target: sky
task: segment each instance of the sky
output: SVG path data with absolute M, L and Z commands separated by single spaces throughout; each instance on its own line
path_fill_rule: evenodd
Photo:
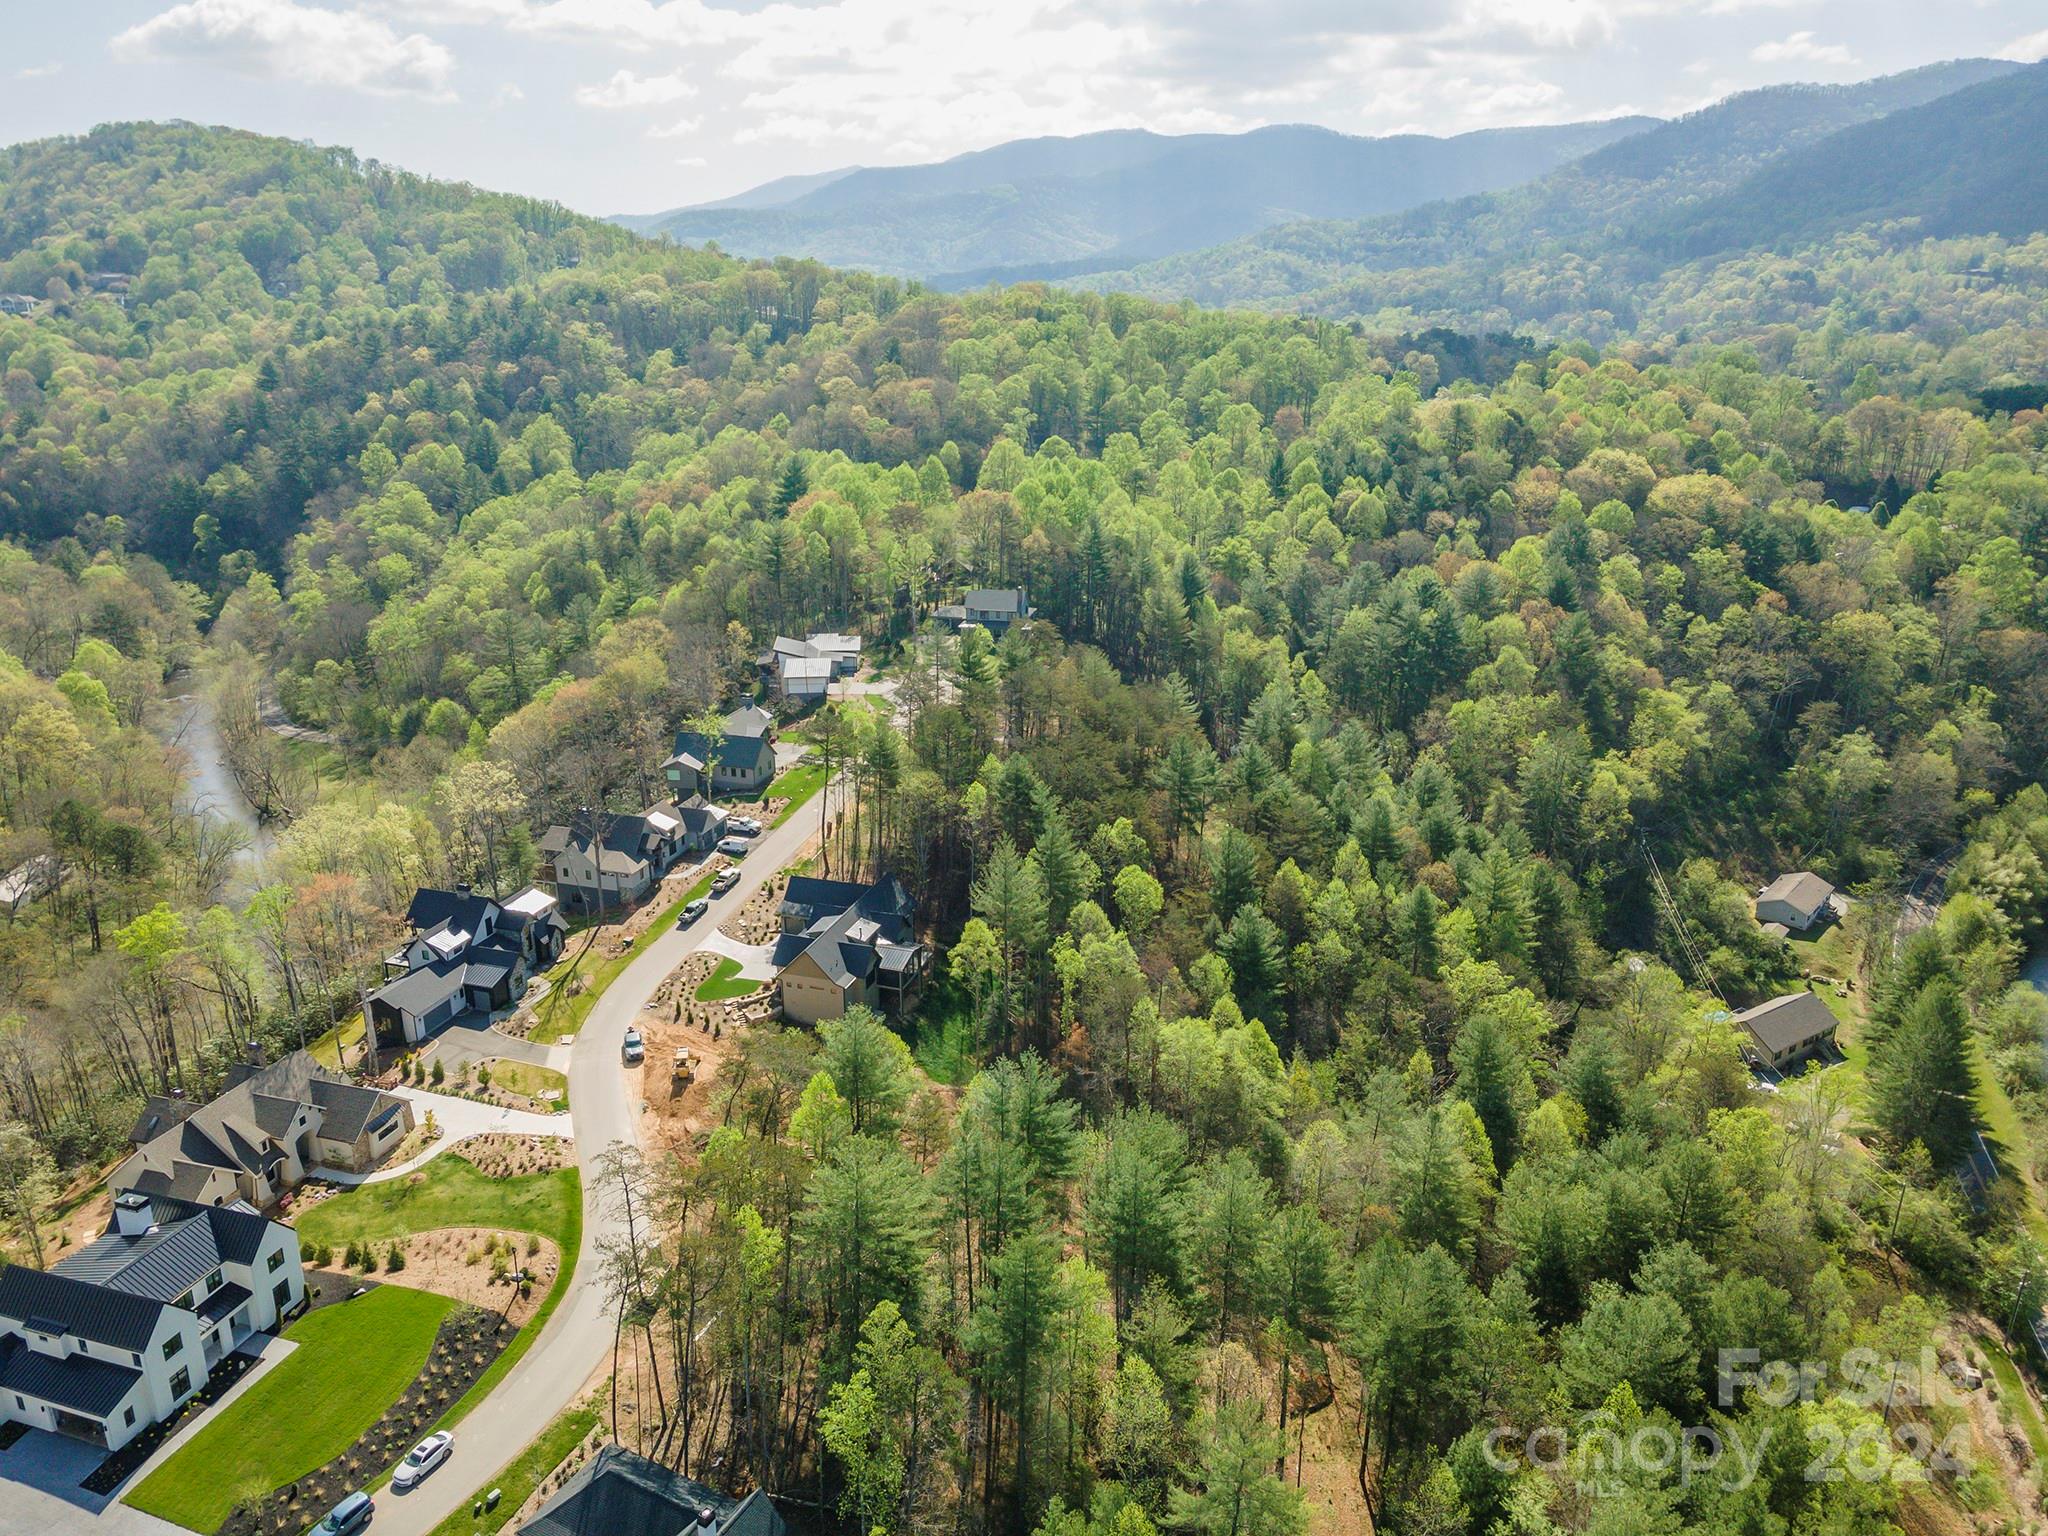
M 181 0 L 99 0 L 83 6 L 9 0 L 0 65 L 0 143 L 84 130 L 105 121 L 177 117 L 341 145 L 409 170 L 557 200 L 591 214 L 650 212 L 728 195 L 780 175 L 932 160 L 1022 137 L 1137 127 L 1178 134 L 1308 122 L 1355 134 L 1433 133 L 1642 113 L 1676 115 L 1745 88 L 1796 81 L 1846 82 L 1967 54 L 2034 60 L 2048 54 L 2048 7 L 2040 0 Z

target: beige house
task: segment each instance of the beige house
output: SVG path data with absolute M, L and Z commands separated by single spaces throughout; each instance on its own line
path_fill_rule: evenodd
M 327 1166 L 360 1172 L 375 1167 L 414 1125 L 411 1105 L 403 1098 L 355 1083 L 319 1065 L 302 1050 L 266 1066 L 257 1052 L 232 1072 L 228 1088 L 203 1106 L 172 1096 L 150 1096 L 130 1135 L 137 1149 L 117 1167 L 109 1182 L 111 1192 L 170 1197 L 209 1207 L 241 1201 L 259 1209 L 269 1207 L 317 1168 Z
M 915 907 L 901 880 L 889 875 L 871 885 L 801 877 L 790 879 L 779 913 L 783 931 L 774 951 L 783 1012 L 787 1019 L 809 1024 L 840 1017 L 849 1007 L 866 1006 L 899 1016 L 915 1006 L 929 971 L 931 950 L 916 939 L 911 922 Z
M 1836 1017 L 1821 997 L 1809 989 L 1784 995 L 1735 1014 L 1732 1020 L 1748 1034 L 1751 1043 L 1749 1052 L 1761 1064 L 1778 1071 L 1809 1058 L 1832 1044 L 1837 1024 Z

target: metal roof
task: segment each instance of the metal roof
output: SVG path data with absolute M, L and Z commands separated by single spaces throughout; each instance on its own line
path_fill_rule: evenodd
M 12 1335 L 0 1339 L 0 1390 L 19 1393 L 95 1419 L 105 1419 L 115 1411 L 143 1378 L 141 1371 L 81 1354 L 59 1357 L 43 1354 Z
M 140 1351 L 151 1341 L 165 1304 L 161 1301 L 96 1284 L 54 1271 L 41 1272 L 12 1264 L 0 1272 L 0 1316 L 24 1321 L 32 1317 L 55 1323 L 64 1333 L 130 1351 Z

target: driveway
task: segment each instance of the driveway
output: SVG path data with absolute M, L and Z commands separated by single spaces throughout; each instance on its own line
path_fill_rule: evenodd
M 595 1163 L 608 1147 L 618 1142 L 638 1143 L 643 1102 L 628 1099 L 619 1056 L 624 1034 L 654 991 L 676 966 L 801 851 L 819 822 L 816 809 L 808 806 L 804 813 L 757 839 L 732 890 L 713 900 L 705 917 L 686 929 L 668 928 L 619 974 L 593 1007 L 572 1048 L 568 1070 L 577 1154 L 583 1177 L 585 1216 L 578 1268 L 568 1292 L 533 1347 L 490 1396 L 457 1427 L 454 1452 L 428 1482 L 408 1495 L 379 1500 L 374 1536 L 423 1536 L 491 1479 L 570 1402 L 588 1378 L 608 1357 L 614 1335 L 604 1296 L 600 1250 L 624 1237 L 624 1224 L 598 1184 Z
M 752 945 L 741 942 L 714 928 L 703 937 L 700 949 L 738 961 L 740 975 L 748 980 L 773 981 L 775 974 L 773 962 L 774 946 Z
M 428 1060 L 439 1060 L 449 1073 L 464 1065 L 473 1067 L 490 1058 L 509 1059 L 566 1071 L 568 1063 L 568 1048 L 547 1045 L 538 1040 L 520 1038 L 492 1029 L 490 1015 L 472 1010 L 458 1016 L 432 1037 Z
M 566 1137 L 574 1136 L 573 1115 L 550 1115 L 495 1105 L 409 1087 L 388 1090 L 412 1103 L 416 1124 L 423 1124 L 430 1110 L 444 1133 L 418 1153 L 403 1162 L 378 1168 L 364 1175 L 337 1169 L 321 1169 L 319 1177 L 339 1185 L 375 1184 L 406 1175 L 467 1138 L 488 1133 Z
M 34 1429 L 0 1455 L 0 1536 L 191 1536 L 174 1525 L 82 1489 L 78 1484 L 106 1458 L 103 1449 Z

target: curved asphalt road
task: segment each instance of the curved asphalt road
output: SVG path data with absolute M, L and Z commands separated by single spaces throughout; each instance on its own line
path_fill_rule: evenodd
M 387 1488 L 378 1494 L 372 1536 L 422 1536 L 464 1504 L 533 1439 L 567 1404 L 612 1348 L 612 1326 L 600 1277 L 600 1245 L 623 1234 L 623 1224 L 594 1183 L 593 1163 L 609 1145 L 637 1139 L 642 1103 L 628 1101 L 620 1057 L 624 1032 L 648 998 L 675 967 L 777 872 L 794 860 L 820 824 L 816 799 L 783 826 L 764 833 L 740 864 L 740 881 L 688 929 L 666 931 L 616 977 L 592 1009 L 572 1049 L 569 1073 L 573 1129 L 584 1188 L 584 1227 L 578 1266 L 568 1291 L 532 1348 L 491 1394 L 456 1427 L 456 1445 L 449 1459 L 418 1489 L 402 1495 Z

